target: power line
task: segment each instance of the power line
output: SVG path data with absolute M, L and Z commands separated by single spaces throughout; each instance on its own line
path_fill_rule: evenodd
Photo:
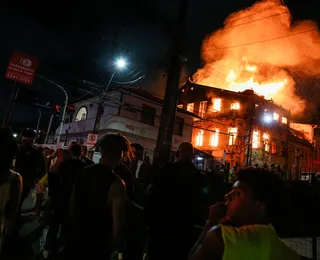
M 295 33 L 289 34 L 291 35 L 286 35 L 269 39 L 248 43 L 236 45 L 223 47 L 219 48 L 210 48 L 203 51 L 205 52 L 217 50 L 221 50 L 225 49 L 241 47 L 246 46 L 262 43 L 271 41 L 276 40 L 293 36 L 310 32 L 314 31 L 318 31 L 317 30 L 315 27 L 314 29 L 312 29 Z
M 278 6 L 282 5 L 282 3 L 275 5 L 270 7 L 257 12 L 251 14 L 238 19 L 232 20 L 228 22 L 233 23 L 247 18 L 255 15 L 266 11 Z
M 253 20 L 246 22 L 238 24 L 232 26 L 228 26 L 221 29 L 218 31 L 221 31 L 229 29 L 243 25 L 244 25 L 256 22 L 267 19 L 277 16 L 282 15 L 288 13 L 289 13 L 289 11 L 285 11 L 285 12 L 275 14 L 265 17 L 254 20 Z

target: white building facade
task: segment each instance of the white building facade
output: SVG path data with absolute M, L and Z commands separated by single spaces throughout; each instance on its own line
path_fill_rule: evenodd
M 146 154 L 152 159 L 156 143 L 162 107 L 162 99 L 138 87 L 122 87 L 117 90 L 111 92 L 105 97 L 104 108 L 104 112 L 101 118 L 100 125 L 98 131 L 98 136 L 100 137 L 109 132 L 117 132 L 121 133 L 127 137 L 131 143 L 139 144 L 143 147 Z M 64 123 L 60 140 L 66 145 L 73 140 L 85 144 L 88 134 L 93 132 L 98 107 L 99 97 L 95 97 L 73 104 L 75 111 L 71 114 L 66 115 L 65 123 Z M 173 139 L 172 144 L 172 150 L 175 151 L 181 142 L 191 142 L 192 128 L 194 118 L 192 114 L 179 108 L 177 112 Z M 56 131 L 56 136 L 59 132 L 59 127 Z

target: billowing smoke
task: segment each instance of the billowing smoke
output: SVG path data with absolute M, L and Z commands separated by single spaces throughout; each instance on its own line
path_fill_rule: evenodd
M 296 72 L 305 77 L 312 77 L 320 74 L 320 38 L 317 26 L 313 21 L 300 21 L 292 24 L 290 10 L 281 0 L 263 0 L 244 10 L 233 13 L 225 20 L 224 27 L 207 36 L 203 43 L 202 50 L 202 58 L 205 63 L 204 67 L 198 70 L 193 77 L 193 81 L 199 84 L 236 91 L 242 91 L 249 88 L 268 99 L 272 99 L 277 103 L 282 104 L 291 110 L 293 114 L 299 113 L 305 109 L 305 101 L 295 94 L 295 83 L 290 73 Z

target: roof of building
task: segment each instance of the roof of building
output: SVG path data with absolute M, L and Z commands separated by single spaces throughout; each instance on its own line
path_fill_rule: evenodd
M 160 97 L 140 87 L 134 86 L 122 86 L 121 89 L 122 89 L 140 96 L 150 100 L 159 103 L 161 106 L 163 103 L 163 98 Z M 177 111 L 188 115 L 194 117 L 201 119 L 199 116 L 186 110 L 179 108 L 177 108 Z
M 223 94 L 240 95 L 246 97 L 253 95 L 258 98 L 264 101 L 269 102 L 280 108 L 290 112 L 289 109 L 283 106 L 278 104 L 271 99 L 269 100 L 265 99 L 264 96 L 261 95 L 255 92 L 251 89 L 249 89 L 239 92 L 241 91 L 236 91 L 228 90 L 220 88 L 213 87 L 204 85 L 197 84 L 189 81 L 187 81 L 185 85 L 180 88 L 186 88 L 190 86 L 200 87 L 201 88 L 211 90 L 218 92 L 223 92 Z
M 134 86 L 122 86 L 121 89 L 126 90 L 130 92 L 138 95 L 151 100 L 160 103 L 158 104 L 162 104 L 163 100 L 162 98 L 140 87 Z

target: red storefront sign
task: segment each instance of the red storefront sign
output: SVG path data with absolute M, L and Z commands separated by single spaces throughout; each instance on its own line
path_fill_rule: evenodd
M 33 81 L 36 71 L 38 64 L 38 59 L 24 54 L 16 51 L 14 51 L 11 57 L 5 76 L 7 78 L 15 81 L 18 82 L 31 85 Z

